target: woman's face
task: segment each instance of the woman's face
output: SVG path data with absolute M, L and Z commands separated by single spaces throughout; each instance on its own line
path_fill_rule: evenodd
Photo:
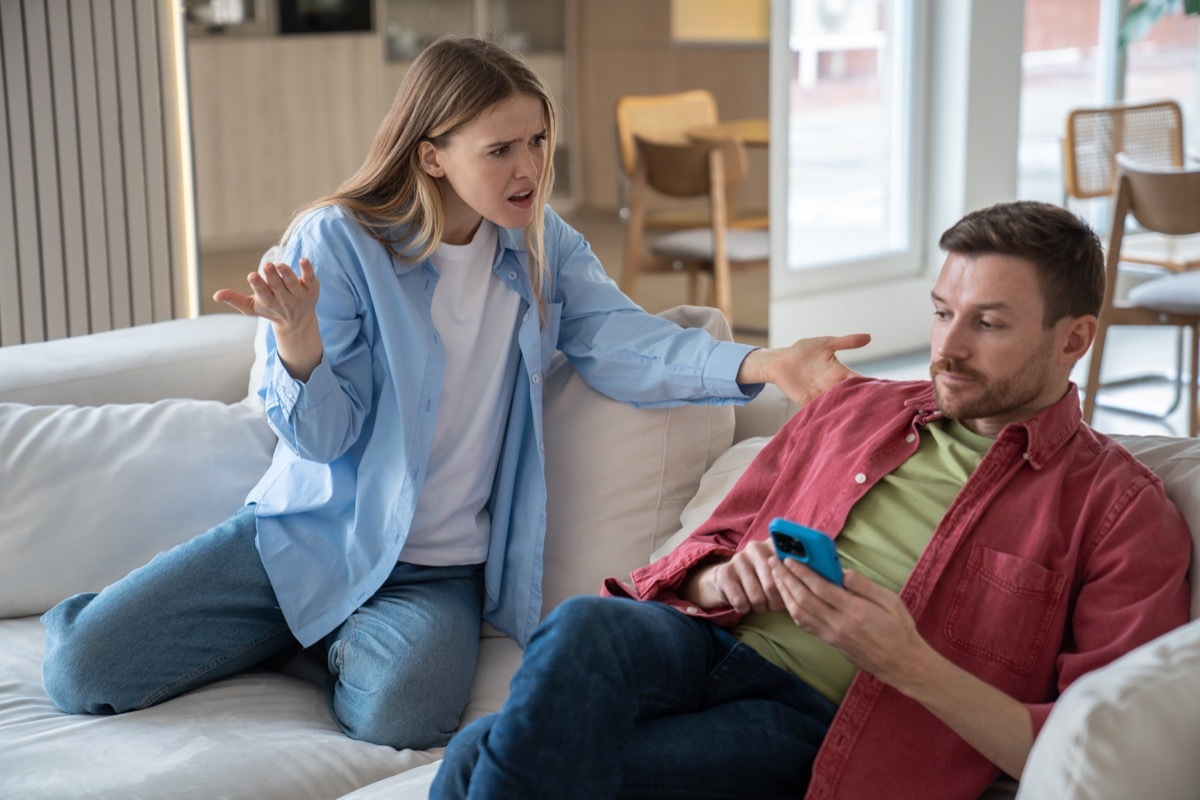
M 427 173 L 438 179 L 447 206 L 443 241 L 450 244 L 464 244 L 470 241 L 483 217 L 504 228 L 525 228 L 533 219 L 538 184 L 546 161 L 546 123 L 541 99 L 529 95 L 516 94 L 493 105 L 473 121 L 459 129 L 443 148 L 426 141 L 420 144 L 421 165 Z

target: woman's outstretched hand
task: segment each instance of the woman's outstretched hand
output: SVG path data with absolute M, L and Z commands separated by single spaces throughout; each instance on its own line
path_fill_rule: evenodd
M 857 374 L 844 365 L 837 357 L 837 351 L 862 347 L 870 342 L 869 334 L 853 334 L 839 337 L 830 336 L 802 339 L 785 348 L 758 349 L 751 352 L 743 361 L 737 377 L 739 383 L 746 384 L 770 382 L 775 384 L 794 402 L 802 406 L 838 382 Z
M 298 380 L 306 381 L 321 360 L 323 349 L 321 342 L 315 309 L 319 291 L 319 282 L 309 259 L 301 258 L 299 264 L 302 272 L 298 275 L 286 264 L 268 261 L 261 267 L 261 272 L 252 272 L 246 277 L 252 293 L 246 296 L 231 289 L 221 289 L 213 294 L 214 301 L 225 303 L 244 315 L 260 317 L 272 323 L 279 358 L 289 373 Z

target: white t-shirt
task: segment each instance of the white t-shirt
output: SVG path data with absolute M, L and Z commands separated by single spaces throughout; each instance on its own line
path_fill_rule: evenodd
M 433 566 L 480 563 L 487 559 L 490 523 L 487 505 L 499 459 L 503 432 L 511 400 L 511 375 L 506 370 L 521 297 L 491 272 L 499 237 L 495 225 L 484 219 L 469 245 L 438 245 L 431 259 L 440 276 L 432 300 L 432 319 L 445 352 L 445 372 L 437 410 L 428 471 L 408 537 L 398 559 L 402 561 Z

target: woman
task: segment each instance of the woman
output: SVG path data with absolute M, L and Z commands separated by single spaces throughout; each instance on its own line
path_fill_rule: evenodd
M 624 401 L 647 406 L 695 402 L 744 402 L 763 381 L 774 380 L 800 402 L 849 373 L 834 357 L 836 348 L 865 344 L 865 337 L 797 343 L 787 350 L 756 350 L 681 328 L 645 313 L 615 289 L 583 239 L 548 208 L 557 116 L 546 86 L 516 54 L 477 39 L 443 39 L 414 60 L 360 170 L 336 191 L 298 214 L 283 237 L 281 256 L 248 277 L 249 296 L 224 288 L 214 298 L 270 322 L 262 398 L 279 441 L 271 466 L 236 515 L 99 592 L 69 598 L 43 616 L 48 636 L 42 674 L 48 695 L 64 710 L 80 713 L 110 713 L 142 708 L 301 647 L 319 646 L 328 658 L 328 701 L 334 720 L 352 738 L 418 750 L 446 744 L 466 706 L 476 660 L 481 615 L 523 643 L 538 622 L 546 492 L 542 456 L 542 378 L 556 349 L 563 352 L 592 386 Z

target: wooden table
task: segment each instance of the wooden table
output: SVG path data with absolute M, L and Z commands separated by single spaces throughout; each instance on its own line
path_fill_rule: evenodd
M 734 138 L 740 139 L 748 146 L 759 146 L 764 147 L 769 144 L 769 120 L 765 118 L 730 119 L 714 125 L 709 125 L 692 128 L 687 131 L 687 137 L 696 140 L 716 140 Z

